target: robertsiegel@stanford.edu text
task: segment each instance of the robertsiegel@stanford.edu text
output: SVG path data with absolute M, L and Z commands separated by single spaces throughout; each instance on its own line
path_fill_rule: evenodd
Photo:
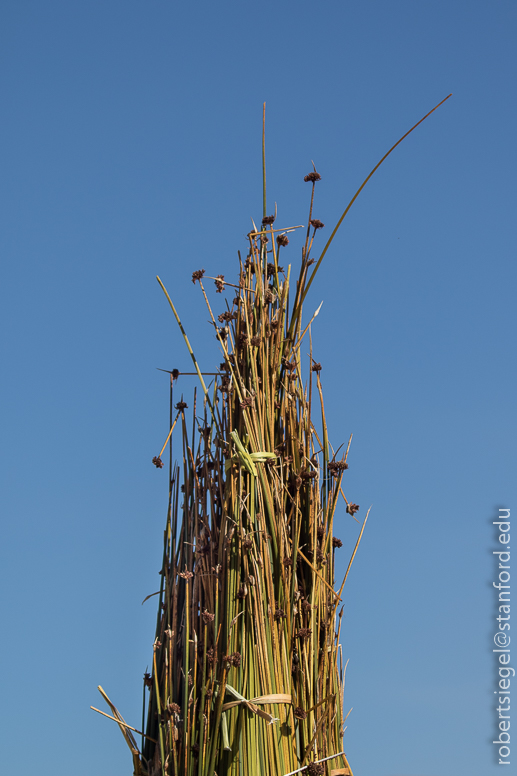
M 499 736 L 493 743 L 498 745 L 498 764 L 503 765 L 510 764 L 510 693 L 511 677 L 515 677 L 515 669 L 509 666 L 511 660 L 510 647 L 510 519 L 510 509 L 499 509 L 499 517 L 494 523 L 498 528 L 498 538 L 499 544 L 504 546 L 492 552 L 498 560 L 498 582 L 493 582 L 493 586 L 498 592 L 498 604 L 497 629 L 493 638 L 496 649 L 492 651 L 497 654 L 498 682 L 498 689 L 493 692 L 498 696 L 496 710 L 498 714 L 497 725 Z

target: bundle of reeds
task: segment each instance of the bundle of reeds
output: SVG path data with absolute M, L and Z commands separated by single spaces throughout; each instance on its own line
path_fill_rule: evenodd
M 222 353 L 222 362 L 208 387 L 168 293 L 159 278 L 191 356 L 202 389 L 190 408 L 175 396 L 179 370 L 170 371 L 170 431 L 163 449 L 152 463 L 163 469 L 162 453 L 169 444 L 169 495 L 156 629 L 151 670 L 144 676 L 144 709 L 140 748 L 120 713 L 103 693 L 132 751 L 135 774 L 187 776 L 284 776 L 305 770 L 310 776 L 352 774 L 343 747 L 345 712 L 343 705 L 344 668 L 339 644 L 343 587 L 366 522 L 365 517 L 341 586 L 334 590 L 335 552 L 343 544 L 334 534 L 334 521 L 339 501 L 353 518 L 360 507 L 347 500 L 341 484 L 351 443 L 341 455 L 335 454 L 328 437 L 320 375 L 321 365 L 312 358 L 311 323 L 302 321 L 304 300 L 322 259 L 348 209 L 327 242 L 317 264 L 312 255 L 322 223 L 313 217 L 314 192 L 321 175 L 315 169 L 304 178 L 311 186 L 309 214 L 297 280 L 291 286 L 291 266 L 281 266 L 292 228 L 275 228 L 276 216 L 266 215 L 264 161 L 264 209 L 262 223 L 248 234 L 247 255 L 239 260 L 239 273 L 233 286 L 222 275 L 213 277 L 217 292 L 233 291 L 224 311 L 214 311 L 205 288 L 205 269 L 191 275 L 203 295 Z

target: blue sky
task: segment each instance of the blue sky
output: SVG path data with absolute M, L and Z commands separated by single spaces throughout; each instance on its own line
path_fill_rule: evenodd
M 150 659 L 155 605 L 140 601 L 157 587 L 166 499 L 166 478 L 150 464 L 166 436 L 168 381 L 155 367 L 187 369 L 188 356 L 154 276 L 160 275 L 174 299 L 205 371 L 221 361 L 191 272 L 199 268 L 231 278 L 251 222 L 261 218 L 260 138 L 262 102 L 267 102 L 268 207 L 284 226 L 306 223 L 309 191 L 303 179 L 314 161 L 321 176 L 314 213 L 331 230 L 355 190 L 390 145 L 449 92 L 454 95 L 394 152 L 358 198 L 325 259 L 306 310 L 324 303 L 312 333 L 334 446 L 354 435 L 345 482 L 347 497 L 372 512 L 344 594 L 343 653 L 349 661 L 345 705 L 353 708 L 344 740 L 356 776 L 489 776 L 498 772 L 493 744 L 495 668 L 491 643 L 494 627 L 494 516 L 498 506 L 517 508 L 515 477 L 515 153 L 516 5 L 508 0 L 269 2 L 175 3 L 167 0 L 5 1 L 0 11 L 2 305 L 2 576 L 3 769 L 21 774 L 121 776 L 130 772 L 130 757 L 116 725 L 88 709 L 103 704 L 95 688 L 100 682 L 129 722 L 139 727 L 142 675 Z M 349 548 L 357 534 L 354 522 L 343 512 L 341 537 Z M 296 267 L 301 248 L 294 237 L 284 255 Z M 186 398 L 192 394 L 193 378 L 182 378 Z

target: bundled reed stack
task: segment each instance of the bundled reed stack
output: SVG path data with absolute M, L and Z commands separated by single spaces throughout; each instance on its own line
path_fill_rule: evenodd
M 354 518 L 359 506 L 347 500 L 342 485 L 350 444 L 341 455 L 334 453 L 327 432 L 319 364 L 312 357 L 311 322 L 302 319 L 305 297 L 329 245 L 354 200 L 394 145 L 369 175 L 345 211 L 316 262 L 311 252 L 323 223 L 313 217 L 314 192 L 321 177 L 315 169 L 304 178 L 311 187 L 309 217 L 297 280 L 291 285 L 291 266 L 282 267 L 291 229 L 276 229 L 276 216 L 266 216 L 264 172 L 264 215 L 261 226 L 249 232 L 246 258 L 239 257 L 239 273 L 233 285 L 221 275 L 209 279 L 202 268 L 191 275 L 203 295 L 223 357 L 212 383 L 204 379 L 173 303 L 158 277 L 188 347 L 201 388 L 190 407 L 177 394 L 178 369 L 170 372 L 170 431 L 161 453 L 152 460 L 159 469 L 164 467 L 161 456 L 169 443 L 169 496 L 152 666 L 144 678 L 144 711 L 141 732 L 129 727 L 101 689 L 132 752 L 136 776 L 289 776 L 300 771 L 312 776 L 345 776 L 352 773 L 343 749 L 345 713 L 343 706 L 344 669 L 339 645 L 343 587 L 364 529 L 363 523 L 340 588 L 335 590 L 335 556 L 343 542 L 333 533 L 338 505 Z M 232 291 L 225 310 L 213 309 L 204 283 L 214 280 L 217 293 Z M 142 736 L 139 747 L 132 731 Z
M 345 454 L 336 461 L 328 440 L 321 389 L 320 364 L 307 358 L 308 383 L 302 380 L 302 354 L 309 327 L 302 328 L 302 312 L 313 241 L 322 224 L 311 215 L 294 295 L 290 289 L 290 267 L 284 272 L 280 259 L 288 243 L 287 230 L 275 230 L 273 216 L 263 218 L 262 227 L 249 233 L 248 255 L 240 265 L 240 274 L 226 309 L 213 311 L 205 289 L 204 270 L 195 271 L 191 279 L 200 286 L 224 357 L 212 391 L 203 384 L 202 402 L 194 400 L 192 421 L 188 422 L 186 402 L 175 403 L 171 426 L 181 426 L 181 464 L 173 465 L 152 676 L 145 677 L 150 690 L 144 756 L 148 771 L 201 776 L 212 774 L 283 775 L 308 765 L 311 776 L 325 772 L 325 763 L 314 762 L 342 752 L 343 678 L 338 668 L 340 616 L 336 618 L 341 598 L 334 590 L 334 555 L 341 542 L 333 533 L 334 515 L 342 493 L 341 480 L 347 465 Z M 329 761 L 333 771 L 349 773 L 345 754 Z M 227 286 L 222 276 L 214 278 L 219 293 Z M 312 171 L 306 178 L 314 187 L 321 176 Z M 179 372 L 171 372 L 171 395 Z M 359 507 L 350 503 L 345 506 L 352 515 Z M 315 422 L 314 396 L 320 401 Z

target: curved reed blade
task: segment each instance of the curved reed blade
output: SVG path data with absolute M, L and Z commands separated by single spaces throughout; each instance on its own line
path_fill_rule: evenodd
M 388 151 L 380 160 L 365 179 L 348 204 L 330 236 L 315 267 L 310 276 L 301 299 L 302 304 L 325 255 L 342 223 L 358 196 L 377 170 L 397 146 L 412 132 L 436 110 L 452 96 L 452 93 L 441 101 L 402 136 Z

